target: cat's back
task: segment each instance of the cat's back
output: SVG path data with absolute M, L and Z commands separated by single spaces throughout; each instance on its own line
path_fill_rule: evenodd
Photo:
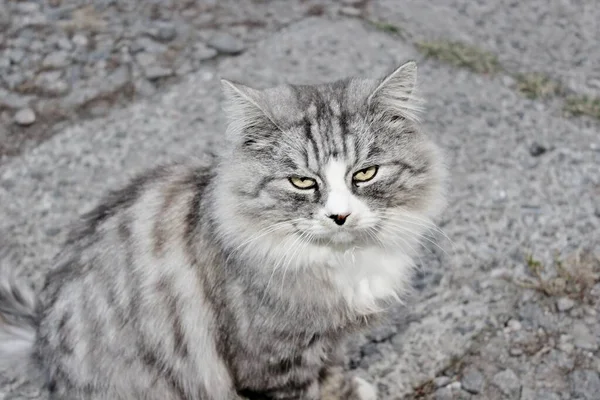
M 141 385 L 156 379 L 155 373 L 169 367 L 166 363 L 193 370 L 197 363 L 188 345 L 190 337 L 203 337 L 207 332 L 199 331 L 211 323 L 212 317 L 209 307 L 202 308 L 202 278 L 196 261 L 198 245 L 202 245 L 198 230 L 202 217 L 202 200 L 206 194 L 211 177 L 210 170 L 204 166 L 179 164 L 157 168 L 135 178 L 126 186 L 107 195 L 94 210 L 82 217 L 69 236 L 63 250 L 57 257 L 55 266 L 48 276 L 40 297 L 38 341 L 38 354 L 50 377 L 69 377 L 69 381 L 92 382 L 100 380 L 119 381 L 115 376 L 95 376 L 99 374 L 120 374 L 128 380 L 137 379 Z M 123 368 L 113 365 L 117 359 Z

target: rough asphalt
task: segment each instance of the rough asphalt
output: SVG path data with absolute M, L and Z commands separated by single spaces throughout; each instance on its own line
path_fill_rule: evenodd
M 218 76 L 262 87 L 285 81 L 300 83 L 329 80 L 356 74 L 373 75 L 386 71 L 409 58 L 418 60 L 422 96 L 427 100 L 426 127 L 446 151 L 452 176 L 449 207 L 438 224 L 448 238 L 434 233 L 424 249 L 415 294 L 404 306 L 391 310 L 388 323 L 355 341 L 349 350 L 348 366 L 378 386 L 381 399 L 445 399 L 598 400 L 600 386 L 600 121 L 589 118 L 565 118 L 555 102 L 528 99 L 516 91 L 510 72 L 545 72 L 580 94 L 598 94 L 600 51 L 593 48 L 600 21 L 600 10 L 593 1 L 549 2 L 441 1 L 430 2 L 383 0 L 370 2 L 346 0 L 339 4 L 326 2 L 326 11 L 292 19 L 282 29 L 267 31 L 239 56 L 228 56 L 199 66 L 156 94 L 94 119 L 75 123 L 0 165 L 0 235 L 5 249 L 4 260 L 38 283 L 74 217 L 91 207 L 105 190 L 124 183 L 131 175 L 157 163 L 182 157 L 204 156 L 208 147 L 218 146 L 223 130 Z M 441 38 L 468 42 L 496 53 L 509 72 L 492 75 L 478 74 L 423 57 L 412 44 L 415 40 Z M 45 398 L 35 383 L 0 376 L 0 398 Z M 383 21 L 402 28 L 402 36 L 376 27 L 371 21 Z

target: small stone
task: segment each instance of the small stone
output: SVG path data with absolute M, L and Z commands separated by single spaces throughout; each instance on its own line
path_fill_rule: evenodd
M 159 27 L 154 36 L 157 40 L 163 41 L 165 42 L 172 41 L 177 35 L 177 31 L 174 25 L 169 23 L 167 24 L 163 24 Z
M 367 334 L 367 338 L 375 343 L 379 343 L 385 341 L 389 339 L 396 334 L 397 328 L 392 324 L 385 324 L 379 326 L 375 328 Z
M 600 376 L 596 371 L 590 370 L 576 370 L 571 373 L 569 377 L 571 387 L 571 391 L 575 396 L 575 398 L 583 400 L 597 400 L 600 392 Z
M 452 389 L 447 387 L 444 387 L 437 390 L 434 395 L 434 399 L 437 400 L 453 400 L 454 396 L 453 395 Z
M 10 90 L 14 90 L 25 82 L 27 79 L 22 73 L 18 72 L 10 74 L 5 74 L 2 78 L 2 79 L 6 85 Z
M 37 13 L 40 9 L 40 5 L 36 3 L 30 2 L 23 2 L 21 3 L 17 3 L 17 8 L 19 12 L 28 14 L 31 13 Z
M 492 379 L 492 383 L 500 389 L 506 396 L 510 396 L 511 398 L 516 397 L 520 389 L 521 385 L 519 379 L 515 373 L 511 369 L 507 369 L 496 374 Z
M 461 382 L 462 388 L 466 391 L 473 394 L 478 394 L 483 390 L 485 383 L 485 379 L 482 373 L 478 369 L 474 368 L 468 368 L 463 375 Z
M 244 51 L 245 47 L 243 42 L 229 34 L 224 32 L 219 32 L 210 39 L 207 44 L 211 47 L 215 49 L 220 53 L 226 54 L 233 55 L 239 54 Z
M 68 83 L 62 79 L 62 71 L 47 71 L 39 74 L 35 81 L 35 86 L 46 95 L 53 96 L 58 96 L 66 94 L 70 90 Z
M 66 51 L 57 51 L 49 54 L 44 58 L 42 62 L 42 66 L 48 68 L 62 68 L 68 66 L 70 62 L 69 59 L 69 55 Z
M 8 91 L 0 87 L 0 106 L 8 108 L 15 109 L 26 108 L 31 98 L 14 93 Z
M 82 33 L 78 33 L 73 36 L 72 41 L 77 47 L 83 48 L 87 47 L 87 46 L 89 42 L 88 38 L 83 34 Z
M 60 37 L 56 42 L 56 44 L 59 49 L 69 51 L 73 49 L 73 43 L 66 38 L 64 37 Z
M 203 61 L 211 59 L 217 56 L 218 52 L 217 50 L 206 45 L 205 43 L 200 42 L 193 45 L 193 51 L 192 56 L 195 60 L 199 61 Z
M 48 5 L 51 7 L 57 7 L 61 4 L 61 0 L 48 0 Z
M 185 60 L 177 67 L 176 72 L 177 75 L 185 75 L 195 70 L 193 66 L 192 63 L 187 60 Z
M 153 80 L 170 76 L 174 75 L 174 71 L 170 68 L 161 65 L 154 54 L 147 53 L 138 53 L 136 56 L 136 60 L 142 69 L 144 76 L 148 79 Z
M 139 95 L 143 97 L 148 97 L 156 93 L 156 87 L 150 82 L 146 79 L 141 78 L 143 79 L 139 79 L 134 82 L 134 88 L 136 95 Z
M 361 10 L 358 9 L 354 7 L 342 7 L 340 10 L 340 14 L 352 17 L 358 17 L 362 14 Z
M 27 126 L 32 124 L 36 121 L 36 116 L 33 110 L 29 108 L 25 108 L 20 110 L 15 114 L 14 119 L 16 123 L 23 126 Z
M 558 394 L 542 389 L 535 391 L 529 388 L 523 388 L 521 395 L 520 400 L 561 400 L 561 398 Z
M 142 52 L 149 53 L 156 53 L 160 54 L 164 53 L 169 49 L 166 45 L 153 40 L 148 37 L 139 37 L 130 45 L 131 52 L 136 53 Z
M 570 310 L 576 305 L 575 301 L 567 297 L 562 297 L 557 300 L 556 304 L 557 310 L 561 312 L 565 312 Z
M 108 114 L 110 109 L 110 105 L 107 101 L 103 100 L 101 100 L 96 102 L 92 105 L 88 107 L 88 111 L 92 117 L 100 117 L 104 116 Z
M 451 379 L 449 377 L 445 376 L 440 376 L 435 378 L 434 378 L 433 382 L 436 388 L 439 388 L 444 387 L 450 384 L 451 383 Z
M 547 151 L 546 147 L 536 142 L 533 142 L 529 148 L 529 152 L 531 156 L 536 157 L 537 157 L 543 154 Z
M 11 61 L 9 57 L 0 57 L 0 69 L 6 69 L 10 67 L 11 63 Z
M 4 31 L 10 24 L 11 20 L 11 16 L 9 11 L 4 2 L 0 2 L 0 31 Z
M 585 350 L 594 351 L 598 350 L 598 342 L 596 337 L 584 323 L 578 322 L 573 325 L 572 335 L 574 340 L 574 344 L 577 348 Z
M 523 349 L 522 349 L 518 347 L 511 347 L 509 351 L 509 354 L 512 356 L 517 357 L 523 354 Z
M 21 49 L 17 48 L 18 49 L 12 49 L 8 54 L 9 59 L 15 64 L 17 64 L 21 62 L 25 56 L 25 52 Z
M 521 324 L 518 320 L 512 319 L 508 321 L 507 326 L 511 331 L 515 332 L 521 330 L 522 326 Z

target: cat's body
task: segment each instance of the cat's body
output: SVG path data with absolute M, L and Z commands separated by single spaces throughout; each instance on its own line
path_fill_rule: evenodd
M 26 356 L 43 372 L 53 399 L 231 400 L 236 399 L 372 399 L 374 394 L 364 382 L 340 376 L 340 345 L 345 337 L 373 321 L 386 304 L 396 299 L 408 286 L 415 247 L 440 203 L 443 172 L 435 147 L 417 130 L 409 100 L 414 80 L 414 64 L 408 64 L 383 81 L 351 80 L 313 87 L 285 87 L 262 92 L 226 83 L 233 144 L 217 165 L 208 167 L 190 164 L 161 167 L 137 178 L 122 190 L 112 193 L 73 230 L 37 298 L 11 283 L 0 287 L 0 357 L 11 362 Z M 389 131 L 396 137 L 379 135 L 374 130 Z

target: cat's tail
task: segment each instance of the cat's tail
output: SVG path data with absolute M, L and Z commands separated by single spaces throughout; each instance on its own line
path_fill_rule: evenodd
M 33 289 L 25 282 L 17 280 L 14 273 L 7 273 L 5 268 L 0 268 L 0 370 L 19 370 L 24 366 L 28 365 L 34 348 L 37 322 L 36 308 L 37 298 Z

